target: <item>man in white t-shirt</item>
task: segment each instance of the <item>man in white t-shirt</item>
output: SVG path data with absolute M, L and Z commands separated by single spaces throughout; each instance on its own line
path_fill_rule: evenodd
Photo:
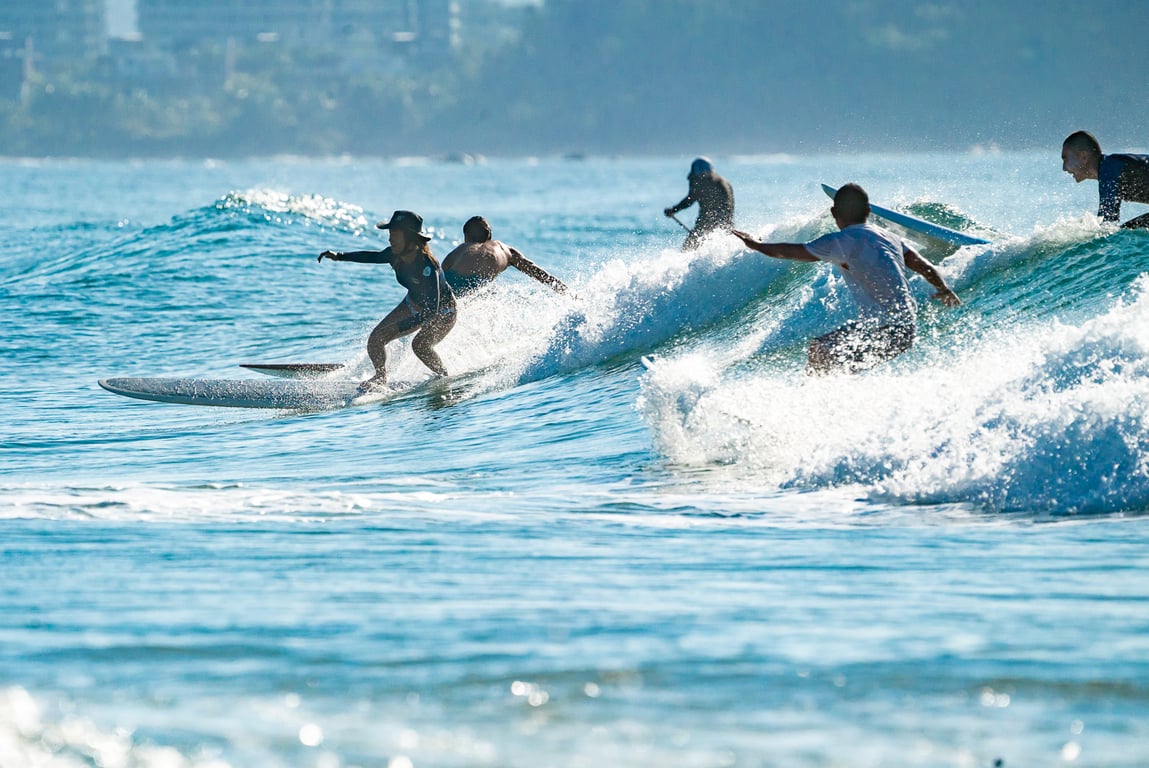
M 950 307 L 958 306 L 960 301 L 933 265 L 896 236 L 878 227 L 866 223 L 870 213 L 868 195 L 858 184 L 846 184 L 837 191 L 831 212 L 840 231 L 825 235 L 805 244 L 785 243 L 764 243 L 741 231 L 733 231 L 748 247 L 771 257 L 806 262 L 827 261 L 840 268 L 859 310 L 859 317 L 836 330 L 812 340 L 809 348 L 807 373 L 818 374 L 839 370 L 857 372 L 898 356 L 912 347 L 916 328 L 916 305 L 907 282 L 906 268 L 923 276 L 937 291 L 934 297 Z

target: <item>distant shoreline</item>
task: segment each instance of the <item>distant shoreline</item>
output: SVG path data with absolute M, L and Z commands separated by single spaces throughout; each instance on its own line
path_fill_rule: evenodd
M 1034 145 L 1014 148 L 983 148 L 924 150 L 918 149 L 904 150 L 828 149 L 823 151 L 750 153 L 744 152 L 723 152 L 701 149 L 695 152 L 619 153 L 580 153 L 496 154 L 468 155 L 467 159 L 460 159 L 451 154 L 407 155 L 343 154 L 331 155 L 284 153 L 260 155 L 0 155 L 0 162 L 113 162 L 136 163 L 169 162 L 208 163 L 268 162 L 313 162 L 336 163 L 380 162 L 400 166 L 437 165 L 481 166 L 493 162 L 549 162 L 558 161 L 576 163 L 605 160 L 687 158 L 702 154 L 730 161 L 771 162 L 782 163 L 829 157 L 867 156 L 912 157 L 944 156 L 959 157 L 987 157 L 1055 153 L 1050 148 Z M 1149 149 L 1129 148 L 1129 152 L 1149 152 Z

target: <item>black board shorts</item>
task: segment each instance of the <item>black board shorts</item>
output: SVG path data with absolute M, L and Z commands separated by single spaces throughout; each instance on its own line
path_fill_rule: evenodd
M 861 371 L 906 352 L 912 347 L 915 339 L 915 326 L 911 324 L 900 324 L 879 326 L 871 322 L 852 321 L 839 328 L 816 338 L 815 342 L 825 350 L 829 356 L 844 368 L 853 372 Z
M 475 291 L 491 282 L 492 278 L 479 275 L 462 275 L 445 270 L 444 275 L 445 280 L 452 290 L 458 297 Z

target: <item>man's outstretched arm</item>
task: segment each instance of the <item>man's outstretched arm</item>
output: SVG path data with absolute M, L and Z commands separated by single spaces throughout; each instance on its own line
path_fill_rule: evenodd
M 731 230 L 732 234 L 742 240 L 747 247 L 764 254 L 775 258 L 806 262 L 816 262 L 821 260 L 809 252 L 804 245 L 793 243 L 765 243 L 754 238 L 749 234 L 739 230 Z
M 564 283 L 533 263 L 516 249 L 508 247 L 510 255 L 507 263 L 536 280 L 550 287 L 558 293 L 565 293 L 569 290 Z

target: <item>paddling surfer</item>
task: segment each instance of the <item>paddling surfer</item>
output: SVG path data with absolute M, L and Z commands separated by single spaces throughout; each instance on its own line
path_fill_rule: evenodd
M 568 289 L 566 285 L 526 258 L 521 252 L 493 238 L 491 226 L 482 216 L 474 216 L 465 223 L 463 229 L 464 241 L 444 258 L 442 265 L 446 281 L 458 296 L 474 291 L 492 281 L 509 267 L 513 267 L 559 293 L 566 293 Z
M 912 347 L 916 331 L 916 305 L 909 288 L 906 272 L 907 268 L 923 276 L 937 291 L 934 297 L 950 307 L 958 306 L 960 301 L 935 268 L 898 237 L 867 222 L 870 207 L 867 193 L 858 184 L 847 184 L 837 190 L 831 212 L 839 229 L 807 243 L 764 243 L 741 231 L 733 231 L 748 247 L 771 257 L 806 262 L 827 261 L 840 268 L 859 309 L 858 318 L 831 332 L 813 339 L 809 344 L 807 374 L 820 374 L 835 371 L 857 372 L 898 356 Z
M 669 218 L 674 218 L 677 213 L 698 202 L 699 210 L 694 226 L 687 235 L 682 247 L 682 251 L 695 250 L 707 236 L 716 231 L 727 231 L 734 227 L 734 196 L 732 188 L 728 181 L 714 171 L 711 161 L 704 157 L 699 157 L 692 162 L 688 177 L 689 187 L 687 195 L 677 204 L 664 210 L 664 214 Z
M 1099 184 L 1099 205 L 1098 216 L 1106 221 L 1119 222 L 1121 201 L 1149 203 L 1149 155 L 1139 154 L 1103 154 L 1096 138 L 1088 131 L 1076 131 L 1068 136 L 1063 143 L 1061 155 L 1063 163 L 1063 170 L 1071 175 L 1077 183 L 1087 179 L 1096 179 Z M 1122 224 L 1123 229 L 1149 228 L 1149 214 L 1143 214 Z
M 394 211 L 390 221 L 377 224 L 378 229 L 388 229 L 390 246 L 381 251 L 334 252 L 325 251 L 317 258 L 371 264 L 391 264 L 397 281 L 408 290 L 404 300 L 382 319 L 370 333 L 367 344 L 368 354 L 375 367 L 375 374 L 360 385 L 365 391 L 386 384 L 386 343 L 417 331 L 410 348 L 418 358 L 438 376 L 448 376 L 447 371 L 434 347 L 451 331 L 456 321 L 455 297 L 444 279 L 442 269 L 429 248 L 430 236 L 423 233 L 423 219 L 411 211 Z

